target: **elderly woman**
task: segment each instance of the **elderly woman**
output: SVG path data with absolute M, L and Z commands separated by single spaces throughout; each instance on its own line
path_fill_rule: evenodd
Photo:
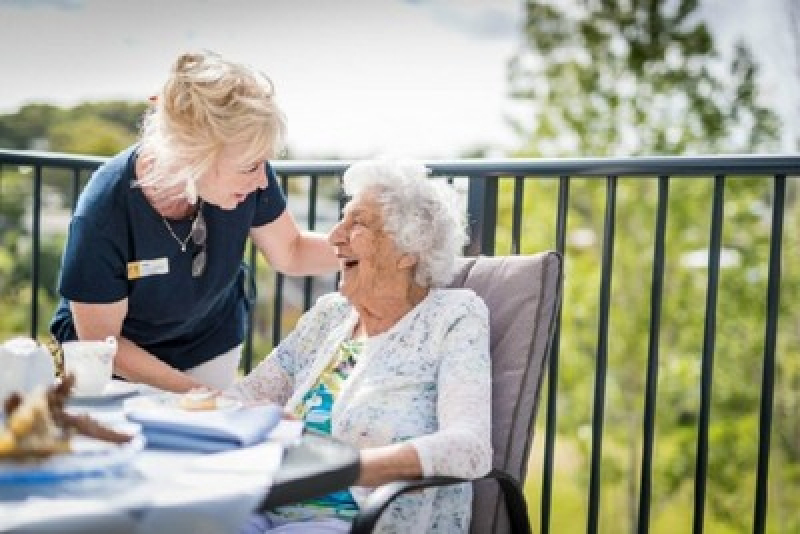
M 456 193 L 448 185 L 427 179 L 427 168 L 411 162 L 364 161 L 352 165 L 343 176 L 344 192 L 351 198 L 329 238 L 340 261 L 341 278 L 339 291 L 322 297 L 299 321 L 295 330 L 255 369 L 226 393 L 247 402 L 270 401 L 285 405 L 286 410 L 303 419 L 307 428 L 327 433 L 360 447 L 362 466 L 358 487 L 294 506 L 277 509 L 248 529 L 275 532 L 347 532 L 360 502 L 374 486 L 397 480 L 433 475 L 475 478 L 489 472 L 491 461 L 490 424 L 490 369 L 488 339 L 488 312 L 482 300 L 469 289 L 443 289 L 452 280 L 454 261 L 465 241 L 463 218 Z M 384 516 L 378 530 L 397 532 L 467 532 L 470 521 L 471 486 L 461 485 L 402 496 Z

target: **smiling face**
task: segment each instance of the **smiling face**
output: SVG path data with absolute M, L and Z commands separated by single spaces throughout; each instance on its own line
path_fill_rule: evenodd
M 227 210 L 233 209 L 251 193 L 259 189 L 267 188 L 267 182 L 264 158 L 254 161 L 243 161 L 242 155 L 243 151 L 235 145 L 228 145 L 221 152 L 216 163 L 207 174 L 200 179 L 197 184 L 198 195 L 207 202 Z
M 380 207 L 371 193 L 363 193 L 353 198 L 344 208 L 342 220 L 331 231 L 329 239 L 340 260 L 341 277 L 339 291 L 355 306 L 370 306 L 388 299 L 406 299 L 412 288 L 414 259 L 410 255 L 401 253 L 395 245 L 390 235 L 385 232 Z

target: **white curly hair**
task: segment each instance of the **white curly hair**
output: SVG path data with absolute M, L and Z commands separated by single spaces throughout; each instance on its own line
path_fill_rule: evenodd
M 401 252 L 414 255 L 417 260 L 414 277 L 416 283 L 424 287 L 443 287 L 451 282 L 454 274 L 455 259 L 462 255 L 463 246 L 467 243 L 465 210 L 460 196 L 452 186 L 443 181 L 429 178 L 429 169 L 419 162 L 386 158 L 356 162 L 347 169 L 342 178 L 344 192 L 349 198 L 365 193 L 373 195 L 380 207 L 385 231 L 393 238 L 395 244 Z

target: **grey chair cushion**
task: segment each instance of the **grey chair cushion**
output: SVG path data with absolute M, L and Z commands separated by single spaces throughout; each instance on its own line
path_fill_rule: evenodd
M 541 382 L 560 300 L 562 265 L 561 256 L 553 251 L 529 256 L 471 257 L 460 259 L 458 269 L 451 287 L 469 287 L 485 300 L 490 313 L 490 347 L 492 362 L 492 435 L 494 451 L 494 467 L 502 469 L 516 478 L 522 484 L 525 479 Z M 471 533 L 507 532 L 509 528 L 502 499 L 493 481 L 475 482 Z

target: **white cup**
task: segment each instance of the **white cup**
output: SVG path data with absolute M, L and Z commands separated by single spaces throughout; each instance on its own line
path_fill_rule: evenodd
M 74 395 L 100 395 L 111 382 L 114 357 L 117 351 L 117 342 L 115 337 L 109 336 L 103 341 L 72 341 L 61 343 L 64 355 L 64 373 L 73 373 L 75 380 L 73 391 Z
M 55 381 L 55 369 L 52 356 L 46 348 L 31 338 L 17 337 L 4 342 L 0 344 L 0 404 L 14 391 L 24 395 L 39 387 L 48 387 Z

